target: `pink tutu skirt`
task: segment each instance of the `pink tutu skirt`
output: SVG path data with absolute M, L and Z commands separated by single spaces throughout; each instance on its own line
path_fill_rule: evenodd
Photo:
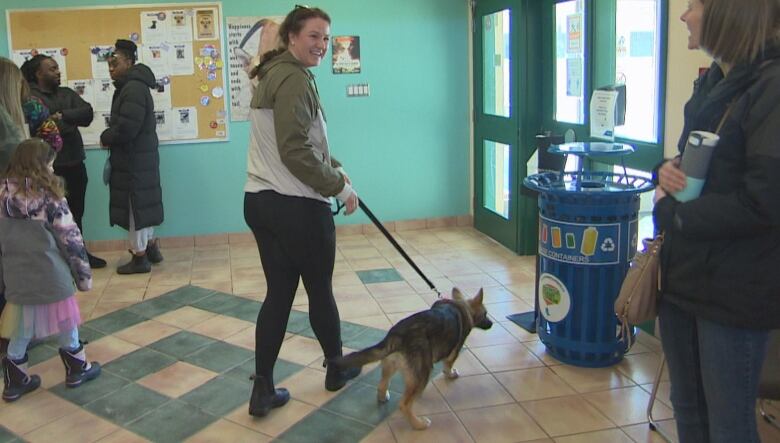
M 75 295 L 55 303 L 36 305 L 20 305 L 8 302 L 5 307 L 0 318 L 0 337 L 7 338 L 18 337 L 43 338 L 71 331 L 82 323 L 79 306 Z

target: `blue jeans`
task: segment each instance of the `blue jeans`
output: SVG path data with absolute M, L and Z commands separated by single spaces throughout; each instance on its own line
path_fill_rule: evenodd
M 8 345 L 7 354 L 8 358 L 12 360 L 20 360 L 24 358 L 29 344 L 33 337 L 24 337 L 18 336 L 16 337 L 11 337 Z M 58 335 L 58 341 L 60 348 L 70 351 L 78 349 L 80 345 L 79 340 L 78 328 L 73 328 L 72 330 Z
M 661 301 L 659 309 L 660 332 L 664 352 L 666 356 L 671 384 L 671 401 L 674 409 L 680 443 L 760 443 L 755 416 L 755 408 L 759 379 L 767 347 L 769 332 L 729 327 L 699 318 L 670 303 Z

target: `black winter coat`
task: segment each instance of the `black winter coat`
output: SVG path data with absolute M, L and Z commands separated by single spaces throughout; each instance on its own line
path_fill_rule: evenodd
M 69 88 L 59 87 L 51 93 L 42 91 L 37 84 L 30 84 L 31 94 L 41 99 L 47 107 L 52 115 L 58 112 L 62 112 L 62 118 L 56 121 L 61 136 L 63 140 L 63 147 L 55 159 L 54 167 L 77 165 L 86 159 L 82 136 L 78 128 L 90 126 L 94 115 L 92 106 L 81 98 L 76 92 Z
M 149 90 L 156 87 L 154 74 L 146 65 L 136 64 L 131 67 L 123 78 L 115 82 L 116 89 L 113 97 L 109 127 L 101 135 L 101 143 L 110 149 L 110 161 L 111 167 L 109 213 L 111 226 L 118 225 L 129 230 L 130 204 L 131 200 L 136 229 L 161 225 L 164 219 L 160 180 L 158 143 L 153 99 Z
M 729 104 L 731 109 L 720 132 L 720 141 L 715 149 L 701 197 L 682 204 L 669 195 L 655 205 L 654 216 L 657 228 L 665 230 L 667 234 L 662 250 L 663 294 L 666 300 L 699 317 L 732 327 L 763 330 L 780 328 L 780 48 L 768 48 L 760 60 L 751 65 L 734 66 L 726 78 L 716 64 L 695 84 L 693 96 L 685 106 L 685 127 L 679 145 L 682 151 L 689 132 L 693 130 L 715 131 Z

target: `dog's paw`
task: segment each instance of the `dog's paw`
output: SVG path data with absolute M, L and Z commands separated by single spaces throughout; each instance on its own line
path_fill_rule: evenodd
M 412 427 L 416 430 L 425 430 L 431 425 L 431 421 L 430 419 L 426 417 L 420 416 L 421 417 L 416 417 L 417 421 L 416 419 L 412 424 Z
M 385 403 L 389 401 L 390 397 L 389 391 L 384 391 L 384 394 L 380 391 L 378 391 L 377 396 L 377 401 L 380 403 Z
M 460 376 L 457 370 L 458 369 L 452 368 L 448 371 L 444 368 L 443 372 L 446 378 L 452 380 L 457 378 Z

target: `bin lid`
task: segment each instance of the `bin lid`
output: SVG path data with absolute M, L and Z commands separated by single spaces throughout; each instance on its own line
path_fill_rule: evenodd
M 552 145 L 548 148 L 548 152 L 563 155 L 574 155 L 583 157 L 600 156 L 613 156 L 627 155 L 635 152 L 634 147 L 630 145 L 621 143 L 593 142 L 573 142 L 556 145 Z
M 626 194 L 634 194 L 646 192 L 652 190 L 654 186 L 651 179 L 623 173 L 605 172 L 600 171 L 594 172 L 571 171 L 569 172 L 548 172 L 532 175 L 525 178 L 523 182 L 525 186 L 537 192 L 561 194 L 579 193 L 591 195 L 596 194 L 607 194 L 611 195 Z

